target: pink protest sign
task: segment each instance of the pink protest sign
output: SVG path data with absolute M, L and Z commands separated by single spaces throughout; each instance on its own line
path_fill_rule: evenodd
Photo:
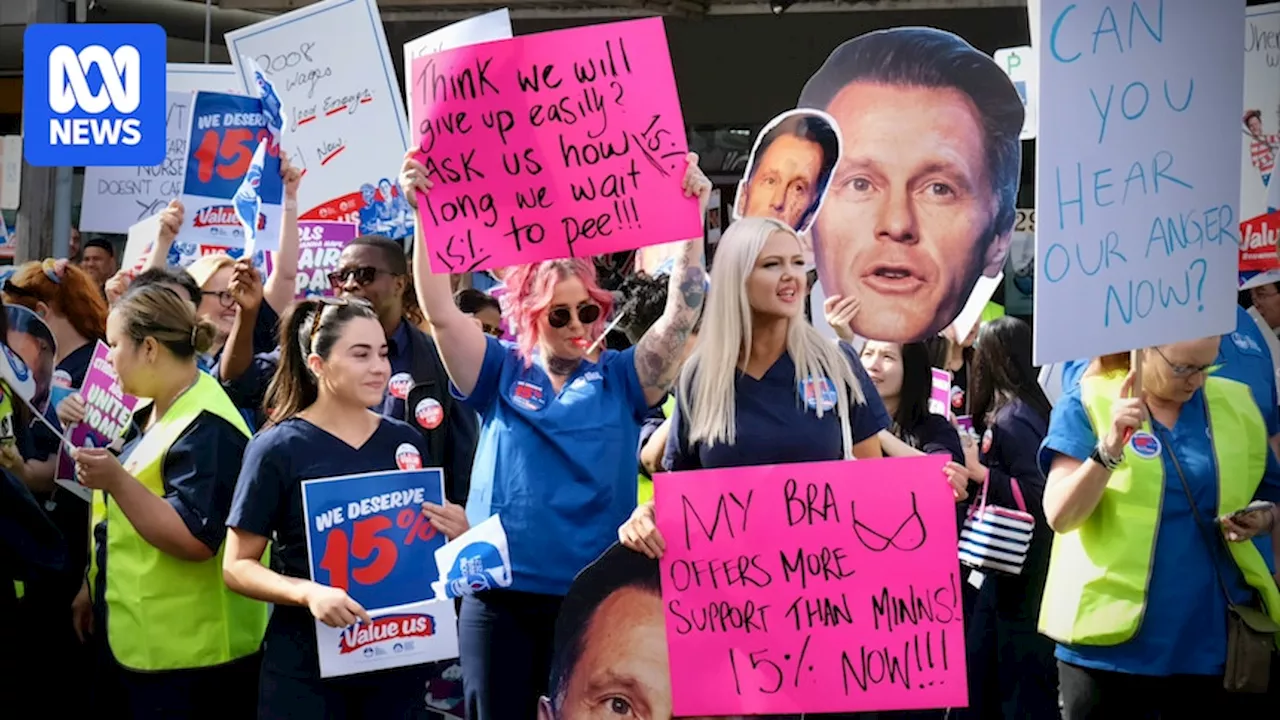
M 932 383 L 929 403 L 928 407 L 930 412 L 950 419 L 952 416 L 950 399 L 952 374 L 948 371 L 935 368 L 931 368 L 931 379 Z
M 297 266 L 296 297 L 332 296 L 334 292 L 328 278 L 329 273 L 336 271 L 342 251 L 358 234 L 358 227 L 355 223 L 303 220 L 298 222 L 299 232 L 299 256 Z
M 659 475 L 655 480 L 657 523 L 666 541 L 661 580 L 675 716 L 763 715 L 961 707 L 968 705 L 954 498 L 941 472 L 947 457 L 921 457 L 749 467 Z
M 687 140 L 661 17 L 527 35 L 423 56 L 412 62 L 411 124 L 419 140 L 419 156 L 435 186 L 428 197 L 419 199 L 419 213 L 430 251 L 431 268 L 438 273 L 454 273 L 524 264 L 549 259 L 590 256 L 703 236 L 697 200 L 685 197 L 681 187 L 686 168 Z
M 131 420 L 138 399 L 124 393 L 113 368 L 107 358 L 108 346 L 99 340 L 79 393 L 85 404 L 85 419 L 70 430 L 68 438 L 73 446 L 80 448 L 106 448 L 123 435 Z M 74 468 L 70 456 L 64 451 L 60 453 L 56 477 L 63 481 L 71 481 L 74 476 Z

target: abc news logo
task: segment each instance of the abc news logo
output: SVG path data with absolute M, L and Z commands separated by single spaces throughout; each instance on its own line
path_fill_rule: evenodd
M 110 108 L 124 115 L 136 112 L 141 103 L 140 55 L 136 47 L 129 45 L 120 46 L 113 54 L 101 45 L 91 45 L 77 52 L 67 45 L 59 45 L 49 53 L 48 104 L 55 114 L 68 115 L 78 109 L 95 117 Z M 142 140 L 141 122 L 138 118 L 70 117 L 55 117 L 50 119 L 50 143 L 57 145 L 136 145 Z M 96 93 L 90 89 L 86 70 L 96 67 L 101 75 L 101 86 Z
M 36 166 L 152 166 L 164 161 L 166 146 L 165 34 L 158 25 L 64 24 L 29 25 L 24 36 L 24 69 L 25 159 Z

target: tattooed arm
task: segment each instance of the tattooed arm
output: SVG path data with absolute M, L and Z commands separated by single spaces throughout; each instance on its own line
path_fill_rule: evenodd
M 679 374 L 684 348 L 702 310 L 706 289 L 706 271 L 704 266 L 703 239 L 699 238 L 687 241 L 676 259 L 670 277 L 667 302 L 663 315 L 654 323 L 637 344 L 635 352 L 636 369 L 648 405 L 653 406 L 662 401 Z M 683 184 L 686 195 L 699 197 L 701 214 L 705 220 L 712 185 L 698 167 L 698 157 L 694 152 L 687 156 L 688 166 Z

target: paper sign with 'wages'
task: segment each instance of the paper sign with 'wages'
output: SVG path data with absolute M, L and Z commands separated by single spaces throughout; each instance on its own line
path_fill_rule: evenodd
M 673 710 L 675 716 L 759 715 L 959 707 L 968 704 L 954 498 L 942 472 L 947 457 L 923 457 L 749 467 L 660 475 L 655 479 L 656 517 L 667 546 L 661 562 L 661 583 L 669 652 Z
M 569 257 L 584 257 L 703 236 L 697 201 L 682 192 L 687 142 L 662 19 L 644 19 L 543 33 L 455 49 L 414 59 L 411 122 L 419 142 L 420 156 L 435 187 L 418 202 L 434 272 L 457 273 Z

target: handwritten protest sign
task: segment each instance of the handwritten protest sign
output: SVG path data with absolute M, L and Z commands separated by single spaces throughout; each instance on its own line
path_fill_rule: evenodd
M 1228 332 L 1234 327 L 1240 180 L 1238 134 L 1243 65 L 1239 32 L 1244 23 L 1244 0 L 1136 0 L 1113 4 L 1042 0 L 1038 37 L 1040 101 L 1036 191 L 1038 211 L 1047 214 L 1036 227 L 1035 358 L 1037 365 Z
M 248 59 L 257 64 L 272 80 L 289 119 L 282 146 L 305 177 L 299 191 L 300 218 L 358 223 L 363 234 L 382 234 L 396 239 L 412 236 L 413 214 L 394 181 L 405 150 L 411 143 L 403 104 L 376 0 L 325 0 L 226 34 L 227 48 L 246 92 L 257 88 Z
M 661 565 L 674 716 L 754 715 L 959 707 L 967 704 L 967 693 L 954 498 L 941 473 L 946 457 L 925 457 L 763 466 L 660 475 L 655 480 L 657 521 L 667 545 Z
M 336 271 L 342 251 L 358 235 L 358 227 L 353 223 L 314 221 L 299 221 L 299 256 L 297 266 L 296 291 L 298 298 L 317 296 L 332 296 L 334 292 L 328 277 L 329 273 Z
M 431 574 L 425 570 L 435 566 L 434 554 L 446 541 L 421 512 L 422 502 L 443 503 L 443 473 L 437 468 L 355 475 L 305 481 L 302 488 L 311 576 L 315 582 L 342 589 L 372 614 L 381 610 L 373 624 L 337 630 L 316 622 L 322 676 L 343 675 L 437 660 L 458 655 L 452 602 L 436 603 Z
M 260 173 L 253 172 L 252 162 L 258 146 L 269 138 L 266 118 L 259 99 L 222 93 L 198 92 L 195 96 L 189 131 L 188 156 L 181 199 L 185 207 L 184 220 L 178 237 L 184 242 L 214 244 L 231 247 L 244 247 L 245 233 L 238 215 L 239 205 L 244 202 L 246 181 L 256 182 L 249 195 L 256 194 L 257 202 L 250 202 L 250 216 L 257 214 L 259 236 L 270 238 L 279 238 L 283 184 L 280 174 L 278 147 L 272 146 L 266 154 L 264 166 Z
M 1242 285 L 1255 278 L 1255 274 L 1280 269 L 1277 251 L 1280 246 L 1280 180 L 1275 170 L 1280 154 L 1280 2 L 1248 8 L 1244 37 L 1245 78 L 1241 174 L 1241 241 L 1239 263 Z M 1275 276 L 1263 280 L 1275 281 Z
M 509 11 L 506 7 L 476 16 L 452 24 L 404 44 L 405 89 L 409 107 L 413 106 L 413 81 L 409 71 L 416 58 L 444 51 L 481 43 L 509 39 L 513 36 Z M 411 128 L 410 135 L 414 134 Z
M 131 225 L 160 211 L 181 192 L 186 161 L 190 106 L 195 91 L 237 92 L 239 83 L 231 65 L 168 63 L 166 72 L 167 90 L 166 158 L 161 164 L 148 167 L 86 167 L 79 229 L 86 232 L 127 233 Z
M 83 421 L 69 430 L 68 438 L 72 444 L 81 448 L 106 448 L 123 436 L 132 418 L 138 399 L 124 393 L 119 383 L 119 379 L 107 358 L 109 347 L 99 340 L 79 393 L 85 404 L 85 416 Z M 93 492 L 74 480 L 74 465 L 66 451 L 60 453 L 56 482 L 88 502 Z
M 685 171 L 686 138 L 662 21 L 657 18 L 574 28 L 452 50 L 416 59 L 412 65 L 413 123 L 423 162 L 435 187 L 419 204 L 434 272 L 451 273 L 501 267 L 563 257 L 584 257 L 702 236 L 697 201 L 683 196 L 680 183 Z

